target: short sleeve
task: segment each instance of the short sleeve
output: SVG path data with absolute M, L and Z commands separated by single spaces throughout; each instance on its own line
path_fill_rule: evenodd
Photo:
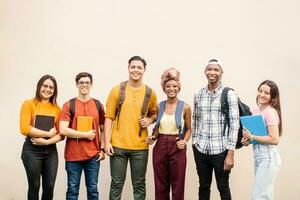
M 70 103 L 68 102 L 66 102 L 63 106 L 61 111 L 59 121 L 70 121 L 71 116 L 70 113 Z
M 103 105 L 101 106 L 101 110 L 99 114 L 99 123 L 100 125 L 104 125 L 105 117 L 105 113 Z
M 275 125 L 279 125 L 279 117 L 277 111 L 273 108 L 268 108 L 270 109 L 266 109 L 263 113 L 265 120 L 266 125 L 268 126 Z
M 28 100 L 23 102 L 20 112 L 20 130 L 23 135 L 27 136 L 31 128 L 32 128 L 31 123 L 31 118 L 33 110 L 32 109 L 31 102 Z
M 105 117 L 110 119 L 115 120 L 115 115 L 117 107 L 119 91 L 119 86 L 117 86 L 113 88 L 110 93 L 107 99 L 106 104 L 106 110 Z

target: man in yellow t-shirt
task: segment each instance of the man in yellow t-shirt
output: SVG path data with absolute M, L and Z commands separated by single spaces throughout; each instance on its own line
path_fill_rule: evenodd
M 104 130 L 105 134 L 105 153 L 110 156 L 111 183 L 110 194 L 110 200 L 117 200 L 121 199 L 121 195 L 126 176 L 126 174 L 128 159 L 130 162 L 134 200 L 143 200 L 146 198 L 145 177 L 148 158 L 148 146 L 145 142 L 145 139 L 148 135 L 147 127 L 155 121 L 157 116 L 157 98 L 155 93 L 152 89 L 148 104 L 148 108 L 145 116 L 141 117 L 141 112 L 146 90 L 146 86 L 143 82 L 142 78 L 146 68 L 146 61 L 142 58 L 138 56 L 134 56 L 128 60 L 128 69 L 129 77 L 125 89 L 125 96 L 124 101 L 119 111 L 118 117 L 116 114 L 119 100 L 120 85 L 115 86 L 111 91 L 108 97 L 106 105 L 106 110 Z

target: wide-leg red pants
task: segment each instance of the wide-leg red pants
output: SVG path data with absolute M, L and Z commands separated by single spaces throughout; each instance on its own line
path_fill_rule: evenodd
M 153 150 L 153 164 L 155 184 L 155 200 L 170 200 L 170 185 L 172 189 L 172 200 L 183 200 L 184 198 L 185 175 L 186 167 L 186 149 L 178 149 L 176 145 L 177 139 L 178 136 L 160 134 Z

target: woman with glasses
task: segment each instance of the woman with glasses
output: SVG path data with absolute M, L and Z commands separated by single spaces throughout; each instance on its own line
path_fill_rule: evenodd
M 60 109 L 56 102 L 57 96 L 57 84 L 55 78 L 49 75 L 45 75 L 39 79 L 37 84 L 35 96 L 34 98 L 24 101 L 21 108 L 20 115 L 20 128 L 21 132 L 26 138 L 23 147 L 21 156 L 27 176 L 28 184 L 28 191 L 27 196 L 28 200 L 38 200 L 39 198 L 40 179 L 42 178 L 42 200 L 49 200 L 53 199 L 53 193 L 57 171 L 58 165 L 58 156 L 56 147 L 56 143 L 62 140 L 62 136 L 58 133 L 58 123 L 60 113 Z
M 181 88 L 179 76 L 181 74 L 175 68 L 171 68 L 162 73 L 161 82 L 162 88 L 167 97 L 167 100 L 163 101 L 159 104 L 159 111 L 156 123 L 154 129 L 154 135 L 146 138 L 145 142 L 151 145 L 156 138 L 157 141 L 153 150 L 153 164 L 155 184 L 155 200 L 166 200 L 170 199 L 170 188 L 172 188 L 172 200 L 183 200 L 184 198 L 185 175 L 186 167 L 186 146 L 191 134 L 191 111 L 190 106 L 183 101 L 179 100 L 177 96 Z
M 266 128 L 267 126 L 268 135 L 264 136 L 260 136 L 254 135 L 250 132 L 244 129 L 242 143 L 247 146 L 252 140 L 257 142 L 253 144 L 254 164 L 254 170 L 255 176 L 251 199 L 256 200 L 260 199 L 271 200 L 273 199 L 273 190 L 276 177 L 277 173 L 281 166 L 281 158 L 277 149 L 277 145 L 282 131 L 281 108 L 280 104 L 279 91 L 277 85 L 273 81 L 269 80 L 265 80 L 259 85 L 256 100 L 258 107 L 253 110 L 252 113 L 254 115 L 262 115 L 265 122 Z

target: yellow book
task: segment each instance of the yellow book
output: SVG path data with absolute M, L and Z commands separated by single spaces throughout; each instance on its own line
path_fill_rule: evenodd
M 93 119 L 92 116 L 78 116 L 77 119 L 77 131 L 82 131 L 84 132 L 92 130 L 92 123 Z

